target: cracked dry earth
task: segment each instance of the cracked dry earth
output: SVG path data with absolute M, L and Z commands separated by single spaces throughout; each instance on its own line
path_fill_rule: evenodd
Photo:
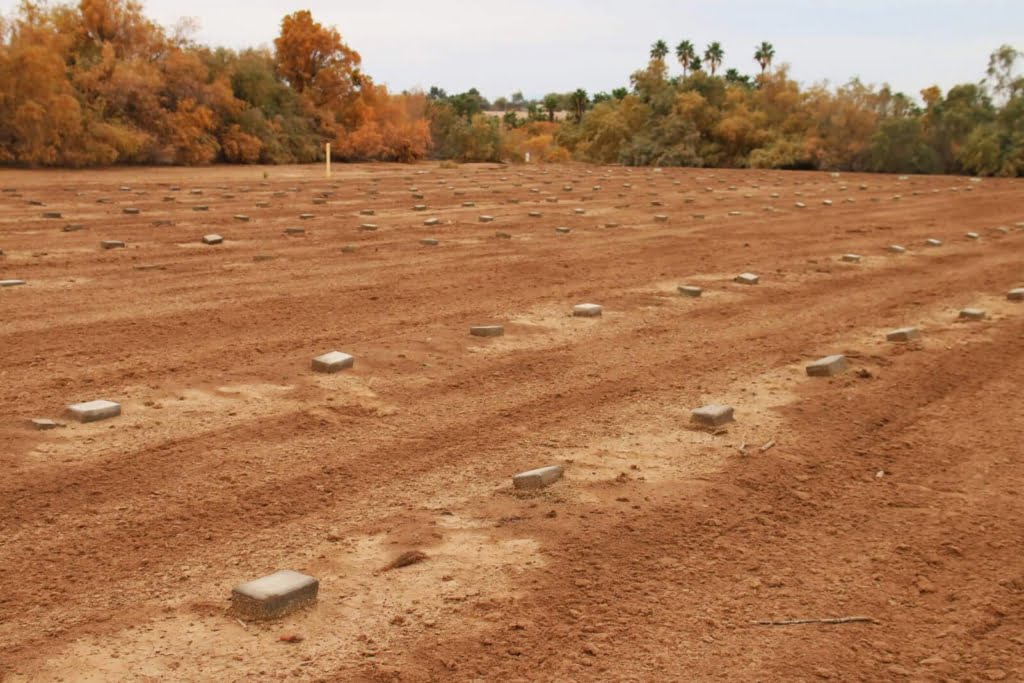
M 381 681 L 1024 680 L 1024 410 L 1024 304 L 1007 300 L 1007 291 L 1024 285 L 1024 184 L 1017 180 L 567 166 L 440 166 L 343 165 L 329 181 L 315 167 L 0 172 L 0 278 L 27 282 L 0 290 L 0 679 L 14 681 Z M 239 621 L 228 610 L 231 587 L 285 567 L 319 578 L 316 605 L 268 623 Z M 121 402 L 123 416 L 89 425 L 67 421 L 65 405 L 100 398 Z M 737 420 L 715 433 L 690 428 L 690 410 L 708 402 L 732 405 Z M 513 491 L 513 473 L 563 463 L 566 477 L 538 493 Z M 333 349 L 355 355 L 356 367 L 333 376 L 311 373 L 310 359 Z M 832 378 L 808 378 L 805 365 L 830 354 L 846 354 L 851 368 Z M 408 550 L 423 552 L 425 561 L 389 571 L 381 569 Z M 912 324 L 920 340 L 890 344 L 885 332 Z M 504 324 L 503 338 L 470 337 L 469 326 Z M 573 304 L 602 304 L 600 318 L 572 318 Z M 957 319 L 968 305 L 987 310 L 983 322 Z M 760 624 L 863 616 L 852 623 Z M 35 432 L 32 418 L 54 418 L 66 426 Z M 702 298 L 680 297 L 679 284 L 701 286 Z M 748 270 L 761 276 L 755 287 L 732 282 Z M 101 250 L 100 240 L 123 240 L 124 249 Z M 210 232 L 224 236 L 221 246 L 200 244 Z

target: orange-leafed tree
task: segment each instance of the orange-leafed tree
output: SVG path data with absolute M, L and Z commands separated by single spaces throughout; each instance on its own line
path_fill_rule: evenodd
M 277 70 L 282 78 L 299 93 L 308 95 L 317 106 L 336 106 L 348 99 L 359 89 L 363 79 L 360 69 L 361 56 L 345 44 L 336 29 L 324 26 L 315 21 L 307 9 L 286 16 L 282 21 L 280 35 L 275 40 Z

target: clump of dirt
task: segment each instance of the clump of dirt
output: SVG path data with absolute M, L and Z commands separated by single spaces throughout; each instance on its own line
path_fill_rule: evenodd
M 409 566 L 423 562 L 427 559 L 427 555 L 421 551 L 417 550 L 411 550 L 403 553 L 385 567 L 383 571 L 388 571 Z

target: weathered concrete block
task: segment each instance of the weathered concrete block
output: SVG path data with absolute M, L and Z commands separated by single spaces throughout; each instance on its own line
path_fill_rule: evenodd
M 806 204 L 802 202 L 796 202 L 794 207 L 801 209 L 806 208 Z
M 849 253 L 844 255 L 840 258 L 844 262 L 853 263 L 857 263 L 861 262 L 862 258 L 861 256 L 856 254 Z
M 932 247 L 937 247 L 942 245 L 942 241 L 934 238 L 930 238 L 925 241 L 925 245 Z
M 965 236 L 969 239 L 973 240 L 977 240 L 980 239 L 980 234 L 976 232 L 968 232 Z
M 135 207 L 126 207 L 122 210 L 124 214 L 131 215 L 136 215 L 140 214 L 140 209 Z
M 435 238 L 425 238 L 420 240 L 420 244 L 426 246 L 439 246 L 439 240 Z
M 504 239 L 508 240 L 512 239 L 512 236 L 509 232 L 499 231 L 494 234 L 497 239 Z
M 423 211 L 427 210 L 427 206 L 422 204 L 418 204 L 413 206 L 413 211 Z
M 69 405 L 67 409 L 70 415 L 81 423 L 86 423 L 98 421 L 114 417 L 121 415 L 121 408 L 120 404 L 105 400 L 96 400 L 87 402 Z
M 887 341 L 896 342 L 907 342 L 920 337 L 920 333 L 918 329 L 914 327 L 907 327 L 905 328 L 900 328 L 889 332 L 886 336 Z
M 375 215 L 375 210 L 373 209 L 364 209 L 360 210 L 359 214 L 365 216 L 371 216 Z
M 585 213 L 585 209 L 581 208 L 576 208 L 572 211 L 577 215 L 584 215 Z
M 755 274 L 747 272 L 749 273 L 743 273 L 735 277 L 734 280 L 735 282 L 746 285 L 755 285 L 759 283 L 759 276 Z
M 42 213 L 42 217 L 46 219 L 58 219 L 62 218 L 62 212 L 50 211 Z
M 39 431 L 46 431 L 54 429 L 63 425 L 60 423 L 50 419 L 32 419 L 31 422 L 33 428 Z
M 504 335 L 504 327 L 499 325 L 480 325 L 470 327 L 470 334 L 474 336 L 485 337 L 496 337 Z
M 100 244 L 102 248 L 106 250 L 120 248 L 125 248 L 125 242 L 118 240 L 103 240 Z
M 366 223 L 361 224 L 359 229 L 363 231 L 376 231 L 378 228 L 378 224 Z
M 423 221 L 423 225 L 428 226 L 432 226 L 437 225 L 441 222 L 438 218 L 429 218 Z
M 255 619 L 270 619 L 283 616 L 316 601 L 320 582 L 313 577 L 289 570 L 281 570 L 265 577 L 236 586 L 232 591 L 232 610 L 241 617 Z
M 531 211 L 527 214 L 531 217 L 538 218 L 542 216 L 541 212 L 539 211 Z
M 603 313 L 603 307 L 600 305 L 588 303 L 575 305 L 573 309 L 573 316 L 578 317 L 600 317 Z
M 668 221 L 669 218 L 668 215 L 662 214 L 658 214 L 654 216 L 655 223 L 656 222 L 663 223 Z
M 63 232 L 73 232 L 82 230 L 85 227 L 81 224 L 68 224 L 63 227 Z
M 461 205 L 465 208 L 471 208 L 475 207 L 475 202 L 471 201 L 464 201 Z
M 1013 301 L 1024 301 L 1024 288 L 1016 288 L 1009 291 L 1007 295 L 1007 299 Z
M 300 220 L 309 220 L 315 218 L 314 214 L 308 213 L 303 213 L 299 215 Z
M 329 374 L 339 372 L 344 369 L 353 367 L 354 363 L 354 356 L 337 351 L 333 351 L 317 357 L 312 360 L 312 369 L 317 372 Z
M 289 227 L 284 229 L 284 234 L 291 235 L 300 235 L 305 234 L 305 229 L 298 227 Z
M 494 217 L 490 215 L 482 215 L 477 219 L 482 223 L 489 223 L 494 221 Z
M 959 316 L 960 319 L 973 320 L 984 320 L 987 316 L 986 311 L 976 308 L 965 308 L 960 311 Z
M 207 234 L 202 239 L 203 244 L 212 245 L 218 245 L 223 243 L 223 239 L 220 235 L 214 234 Z
M 246 215 L 242 214 L 237 214 L 233 217 L 235 221 L 242 222 L 248 222 L 250 221 L 250 217 Z
M 900 245 L 895 245 L 890 245 L 887 249 L 890 253 L 899 254 L 903 254 L 906 252 L 906 248 Z
M 207 205 L 197 205 L 192 207 L 193 212 L 205 212 L 209 211 L 209 206 Z
M 700 287 L 688 285 L 678 285 L 678 292 L 683 295 L 687 297 L 696 298 L 701 296 L 703 291 Z
M 706 426 L 719 426 L 734 421 L 734 409 L 730 406 L 718 404 L 709 404 L 691 411 L 691 421 Z
M 523 472 L 518 474 L 513 477 L 513 484 L 515 488 L 525 490 L 535 490 L 547 487 L 560 479 L 564 473 L 564 467 L 560 465 L 554 465 Z
M 559 234 L 567 234 L 571 233 L 571 228 L 565 227 L 560 226 L 555 228 L 555 232 Z
M 848 368 L 848 363 L 844 355 L 832 355 L 818 360 L 806 367 L 806 372 L 808 376 L 821 377 L 821 376 L 828 377 L 836 375 L 844 371 Z
M 16 279 L 8 279 L 4 280 L 0 280 L 0 288 L 11 287 L 18 286 L 26 284 L 26 280 Z

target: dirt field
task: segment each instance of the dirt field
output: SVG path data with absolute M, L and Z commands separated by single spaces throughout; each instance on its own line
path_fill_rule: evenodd
M 24 278 L 26 285 L 0 289 L 0 678 L 12 681 L 527 681 L 1024 680 L 1024 305 L 1006 299 L 1024 281 L 1024 182 L 957 178 L 574 167 L 421 166 L 343 166 L 327 181 L 319 168 L 126 169 L 96 172 L 0 172 L 0 279 Z M 317 605 L 270 623 L 240 621 L 227 611 L 232 586 L 288 567 L 321 580 Z M 89 425 L 70 422 L 65 405 L 101 398 L 122 403 L 123 416 Z M 539 493 L 513 491 L 513 473 L 560 462 L 566 477 Z M 717 433 L 690 428 L 690 410 L 708 403 L 731 404 L 737 420 Z M 332 376 L 312 373 L 311 358 L 333 349 L 356 356 L 355 368 Z M 831 379 L 806 376 L 808 362 L 842 352 L 851 369 Z M 755 622 L 866 616 L 855 623 L 764 625 Z M 413 549 L 427 554 L 422 563 L 382 572 L 395 557 Z M 920 341 L 887 343 L 887 330 L 919 326 Z M 470 325 L 504 324 L 504 338 L 471 338 Z M 571 318 L 573 304 L 603 304 L 601 318 Z M 957 320 L 966 305 L 987 310 L 984 322 Z M 37 432 L 32 418 L 60 419 L 65 427 Z M 701 299 L 679 296 L 680 283 L 704 287 Z M 756 287 L 732 282 L 745 270 L 761 276 Z M 222 246 L 200 244 L 208 232 L 224 236 Z M 124 240 L 124 249 L 102 250 L 100 240 Z

